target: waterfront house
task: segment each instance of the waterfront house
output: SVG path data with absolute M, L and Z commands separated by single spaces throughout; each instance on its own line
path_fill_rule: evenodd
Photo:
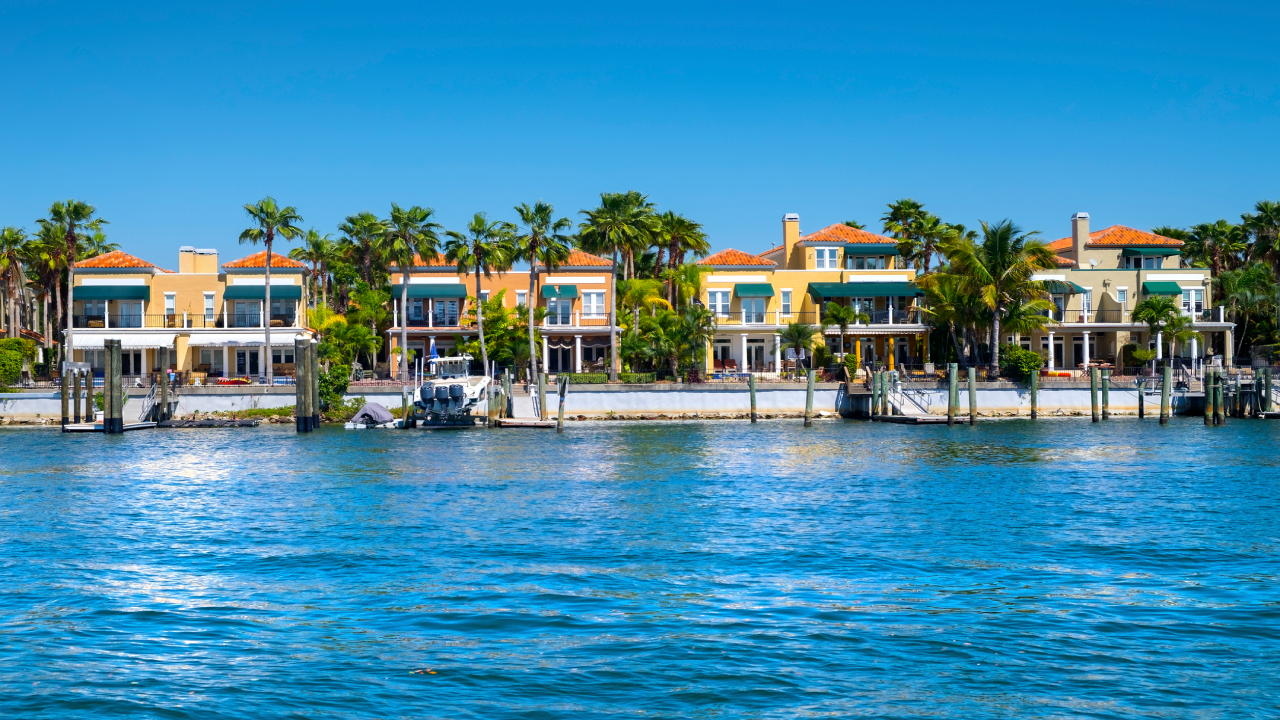
M 293 346 L 295 338 L 312 336 L 305 328 L 304 265 L 279 254 L 272 254 L 272 308 L 265 308 L 265 251 L 218 266 L 218 252 L 185 246 L 179 249 L 178 271 L 168 270 L 119 250 L 77 262 L 72 293 L 74 338 L 73 359 L 90 363 L 98 371 L 104 366 L 104 340 L 119 339 L 122 344 L 122 369 L 124 376 L 138 376 L 159 371 L 159 349 L 170 348 L 170 369 L 216 377 L 224 376 L 257 377 L 264 374 L 266 354 L 264 324 L 271 322 L 273 372 L 285 377 L 293 372 Z
M 541 338 L 541 367 L 549 373 L 605 371 L 610 347 L 610 314 L 613 265 L 609 260 L 574 249 L 565 262 L 552 271 L 538 265 L 533 299 L 536 308 L 545 308 L 547 314 L 538 327 Z M 407 331 L 409 349 L 419 357 L 446 356 L 454 352 L 457 336 L 467 341 L 479 335 L 473 320 L 467 318 L 468 300 L 474 300 L 475 275 L 459 273 L 457 266 L 438 254 L 426 261 L 418 255 L 410 272 L 408 306 L 401 308 L 403 273 L 397 265 L 391 265 L 392 325 L 387 331 L 389 348 L 399 347 L 402 324 Z M 504 306 L 512 310 L 529 302 L 529 270 L 515 269 L 481 277 L 480 297 L 487 300 L 502 291 Z M 398 362 L 398 355 L 393 354 L 393 362 Z
M 712 272 L 704 277 L 701 300 L 717 317 L 717 326 L 706 368 L 708 372 L 777 373 L 783 368 L 785 358 L 778 333 L 791 322 L 820 326 L 828 302 L 857 308 L 867 318 L 850 327 L 841 347 L 839 328 L 832 326 L 823 333 L 827 348 L 839 356 L 853 352 L 861 364 L 874 362 L 893 366 L 921 362 L 921 342 L 928 328 L 922 322 L 916 302 L 921 293 L 913 283 L 916 271 L 901 266 L 896 240 L 841 224 L 828 226 L 808 235 L 801 235 L 799 215 L 789 213 L 783 217 L 783 243 L 757 256 L 729 248 L 698 262 Z
M 1233 324 L 1224 319 L 1221 308 L 1208 308 L 1213 277 L 1209 268 L 1190 267 L 1181 262 L 1182 241 L 1119 225 L 1090 232 L 1090 214 L 1081 211 L 1071 217 L 1071 235 L 1048 244 L 1057 256 L 1058 268 L 1033 276 L 1048 285 L 1055 308 L 1050 314 L 1057 323 L 1044 332 L 1025 337 L 1006 336 L 1004 340 L 1041 353 L 1050 369 L 1082 369 L 1099 362 L 1114 364 L 1123 345 L 1132 342 L 1144 348 L 1156 348 L 1163 355 L 1167 352 L 1168 340 L 1151 336 L 1147 325 L 1131 320 L 1135 305 L 1146 297 L 1163 294 L 1176 299 L 1183 313 L 1193 319 L 1195 329 L 1205 337 L 1205 343 L 1192 342 L 1177 351 L 1182 361 L 1220 355 L 1223 364 L 1231 365 Z

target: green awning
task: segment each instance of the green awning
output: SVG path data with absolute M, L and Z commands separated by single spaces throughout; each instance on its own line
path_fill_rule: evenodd
M 770 283 L 737 283 L 734 288 L 735 292 L 738 297 L 774 297 L 774 290 Z
M 1083 294 L 1087 292 L 1083 287 L 1073 282 L 1067 281 L 1050 280 L 1043 282 L 1048 292 L 1054 294 Z
M 846 255 L 878 255 L 887 253 L 892 254 L 897 254 L 898 245 L 894 243 L 850 243 L 843 246 L 844 251 Z
M 150 287 L 142 285 L 81 285 L 75 287 L 73 291 L 73 300 L 141 300 L 150 301 Z
M 808 290 L 809 295 L 817 302 L 827 299 L 836 298 L 871 297 L 916 296 L 925 294 L 912 283 L 904 281 L 884 282 L 809 283 Z
M 223 297 L 228 300 L 265 300 L 266 285 L 233 285 L 227 287 L 224 292 Z M 291 300 L 300 300 L 302 296 L 302 289 L 300 285 L 271 285 L 272 299 Z
M 1169 281 L 1152 281 L 1142 283 L 1143 292 L 1148 295 L 1182 295 L 1182 290 L 1177 282 Z
M 543 298 L 552 299 L 569 299 L 578 297 L 578 290 L 576 285 L 543 285 L 541 292 Z
M 1123 248 L 1121 255 L 1125 257 L 1160 256 L 1171 256 L 1180 255 L 1180 248 L 1160 247 L 1143 247 L 1139 248 Z
M 459 283 L 443 284 L 421 284 L 409 283 L 408 297 L 418 299 L 424 298 L 439 299 L 462 299 L 468 296 L 466 286 Z M 403 284 L 393 284 L 391 288 L 392 298 L 399 300 L 402 296 Z

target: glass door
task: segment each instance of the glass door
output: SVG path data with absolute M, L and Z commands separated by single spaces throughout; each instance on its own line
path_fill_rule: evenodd
M 250 376 L 259 374 L 259 355 L 258 350 L 254 349 L 236 350 L 236 374 L 239 376 Z

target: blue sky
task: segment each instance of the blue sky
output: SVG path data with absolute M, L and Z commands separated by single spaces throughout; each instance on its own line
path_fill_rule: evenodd
M 461 228 L 476 210 L 513 220 L 512 205 L 544 198 L 572 219 L 603 191 L 641 190 L 660 206 L 702 221 L 716 247 L 760 251 L 779 241 L 783 213 L 799 212 L 805 233 L 850 218 L 877 227 L 886 202 L 912 196 L 951 223 L 1011 218 L 1051 239 L 1068 235 L 1071 212 L 1089 210 L 1096 226 L 1182 224 L 1237 217 L 1261 198 L 1280 198 L 1278 5 L 1168 2 L 984 5 L 967 3 L 833 4 L 676 3 L 446 4 L 211 3 L 215 9 L 189 10 L 159 4 L 112 10 L 104 4 L 9 2 L 0 5 L 0 154 L 0 225 L 31 226 L 53 200 L 71 197 L 92 202 L 110 222 L 110 239 L 159 265 L 174 266 L 179 244 L 219 248 L 225 261 L 248 252 L 235 239 L 247 223 L 241 206 L 268 194 L 297 207 L 309 226 L 331 232 L 345 215 L 367 209 L 384 216 L 391 201 L 432 206 L 447 227 Z

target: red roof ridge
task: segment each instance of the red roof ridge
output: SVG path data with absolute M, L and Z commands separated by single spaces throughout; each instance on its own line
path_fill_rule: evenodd
M 119 250 L 101 254 L 94 257 L 79 261 L 75 264 L 75 268 L 154 268 L 156 265 Z
M 834 224 L 802 237 L 801 242 L 805 244 L 811 243 L 884 244 L 888 243 L 897 244 L 899 240 L 841 224 Z
M 1140 245 L 1151 246 L 1183 247 L 1184 243 L 1176 239 L 1121 225 L 1113 225 L 1090 233 L 1086 246 L 1116 247 Z M 1057 239 L 1047 245 L 1056 252 L 1060 252 L 1071 249 L 1074 241 L 1071 237 Z
M 698 265 L 707 266 L 777 266 L 776 262 L 765 259 L 757 255 L 752 255 L 735 249 L 729 248 L 714 254 L 697 262 Z
M 222 264 L 223 268 L 266 268 L 266 249 L 259 252 L 237 260 L 227 262 Z M 285 269 L 305 269 L 308 267 L 303 263 L 279 254 L 272 251 L 271 258 L 271 267 Z

